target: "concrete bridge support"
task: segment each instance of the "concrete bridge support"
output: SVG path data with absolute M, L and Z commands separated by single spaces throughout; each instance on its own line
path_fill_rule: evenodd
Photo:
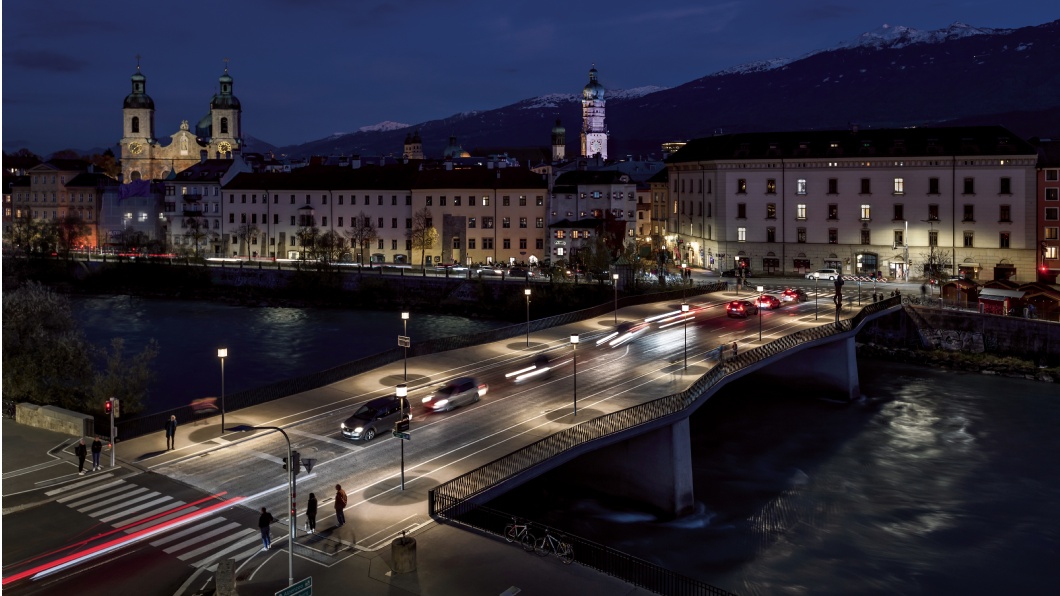
M 614 496 L 649 505 L 664 515 L 677 517 L 692 512 L 694 507 L 689 428 L 689 418 L 684 418 L 676 422 L 583 455 L 565 465 L 561 473 L 566 481 Z
M 852 336 L 844 339 L 832 340 L 822 344 L 791 352 L 777 362 L 766 365 L 759 372 L 804 395 L 808 392 L 816 392 L 824 397 L 853 401 L 860 398 L 861 394 L 856 355 L 855 338 Z

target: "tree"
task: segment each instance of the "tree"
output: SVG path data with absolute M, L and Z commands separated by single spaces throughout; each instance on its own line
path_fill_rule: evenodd
M 191 241 L 194 246 L 194 257 L 200 258 L 200 248 L 203 241 L 212 235 L 208 228 L 208 223 L 202 216 L 192 216 L 184 219 L 186 230 L 183 235 Z
M 72 249 L 83 244 L 83 240 L 91 233 L 91 227 L 79 215 L 73 214 L 68 214 L 56 222 L 56 238 L 58 251 L 65 259 L 69 260 Z
M 378 235 L 375 225 L 362 210 L 358 215 L 351 223 L 351 227 L 345 231 L 346 238 L 349 238 L 351 247 L 356 249 L 358 262 L 362 265 L 364 264 L 364 253 L 371 248 L 371 244 L 377 239 Z
M 249 224 L 243 223 L 237 229 L 236 235 L 239 239 L 241 246 L 245 246 L 247 249 L 247 256 L 250 256 L 249 245 L 250 247 L 250 240 L 257 237 L 259 230 L 257 226 L 253 224 Z
M 305 222 L 309 225 L 304 225 L 296 232 L 296 236 L 302 248 L 300 252 L 301 256 L 301 260 L 311 259 L 315 259 L 317 255 L 317 242 L 320 236 L 320 231 L 318 227 L 311 222 Z
M 100 170 L 100 171 L 114 179 L 120 179 L 121 175 L 121 167 L 112 150 L 108 148 L 101 154 L 94 154 L 87 160 Z
M 317 241 L 318 254 L 325 262 L 330 263 L 339 259 L 339 257 L 346 248 L 346 239 L 333 230 L 330 230 L 320 235 Z
M 122 412 L 131 414 L 142 411 L 144 398 L 148 396 L 151 383 L 154 377 L 152 363 L 159 353 L 158 343 L 151 339 L 143 351 L 129 359 L 125 358 L 124 340 L 120 338 L 113 338 L 110 351 L 103 348 L 97 350 L 97 354 L 102 360 L 104 365 L 102 370 L 96 372 L 91 390 L 93 403 L 100 403 L 113 396 L 120 400 Z
M 406 238 L 410 240 L 412 249 L 417 249 L 421 250 L 421 267 L 425 267 L 425 251 L 433 247 L 438 235 L 437 231 L 433 228 L 433 222 L 430 210 L 426 206 L 422 209 L 413 213 L 413 218 L 412 227 L 406 231 Z

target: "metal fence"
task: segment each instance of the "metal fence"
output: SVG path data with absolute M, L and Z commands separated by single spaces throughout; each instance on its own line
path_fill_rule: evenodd
M 475 525 L 475 513 L 480 507 L 471 500 L 517 475 L 554 457 L 590 442 L 674 415 L 691 406 L 700 396 L 727 376 L 794 347 L 855 330 L 868 317 L 901 304 L 901 297 L 893 297 L 864 306 L 853 318 L 797 332 L 748 351 L 714 366 L 684 391 L 604 415 L 560 431 L 492 461 L 429 490 L 428 503 L 430 516 L 456 521 L 496 533 L 492 528 Z M 576 560 L 634 584 L 664 594 L 695 594 L 704 593 L 686 583 L 694 581 L 669 572 L 656 577 L 653 571 L 645 571 L 638 565 L 629 564 L 629 555 L 585 559 L 575 549 Z M 591 544 L 588 540 L 570 535 L 571 542 Z M 643 573 L 660 583 L 647 585 Z
M 231 394 L 225 396 L 225 412 L 229 412 L 322 387 L 365 372 L 402 360 L 405 356 L 404 348 L 395 347 L 385 351 L 322 371 Z M 413 343 L 408 350 L 408 357 L 414 357 L 475 346 L 520 336 L 526 333 L 527 325 L 522 323 L 472 334 L 445 337 Z M 117 421 L 117 436 L 122 440 L 160 431 L 171 415 L 175 415 L 180 424 L 195 422 L 201 414 L 188 405 L 169 410 Z M 622 297 L 617 301 L 620 308 L 654 302 L 679 299 L 724 290 L 723 282 L 684 287 L 680 289 Z M 530 321 L 530 331 L 539 331 L 603 315 L 614 311 L 614 301 L 590 308 Z M 97 415 L 95 427 L 100 435 L 109 436 L 109 417 Z

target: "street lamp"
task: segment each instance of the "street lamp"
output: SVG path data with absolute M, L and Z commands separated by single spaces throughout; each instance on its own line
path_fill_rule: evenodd
M 399 345 L 404 348 L 404 380 L 407 381 L 407 352 L 410 342 L 407 332 L 407 323 L 410 316 L 410 312 L 402 312 L 401 317 L 403 324 L 404 333 L 399 339 Z
M 225 425 L 225 396 L 224 373 L 224 361 L 228 354 L 227 348 L 217 348 L 217 355 L 220 359 L 221 365 L 221 423 L 222 435 Z
M 820 277 L 820 273 L 815 271 L 814 275 L 815 285 L 815 320 L 819 319 L 818 318 L 818 281 Z
M 615 273 L 612 275 L 614 291 L 614 320 L 616 325 L 618 324 L 617 321 L 617 285 L 619 277 L 619 274 Z
M 233 432 L 245 432 L 253 430 L 275 430 L 280 432 L 284 437 L 287 442 L 288 459 L 287 459 L 290 509 L 291 513 L 289 528 L 288 543 L 288 557 L 289 585 L 294 585 L 293 564 L 293 546 L 295 538 L 296 525 L 295 476 L 294 464 L 290 439 L 286 432 L 281 427 L 264 426 L 239 425 L 226 430 Z
M 690 308 L 689 304 L 683 303 L 681 306 L 681 310 L 683 314 L 684 338 L 684 368 L 687 369 L 687 313 L 689 312 Z
M 759 341 L 761 344 L 762 338 L 762 299 L 763 295 L 762 294 L 764 290 L 764 286 L 760 285 L 756 287 L 760 295 L 758 301 L 758 307 L 759 333 Z
M 525 288 L 524 293 L 526 300 L 526 316 L 527 323 L 526 340 L 526 344 L 528 348 L 529 346 L 530 322 L 529 315 L 529 307 L 531 292 L 531 288 Z
M 397 428 L 403 427 L 407 428 L 406 412 L 407 396 L 407 385 L 403 383 L 396 386 L 396 395 L 399 399 L 400 416 L 400 420 L 406 423 Z M 404 439 L 399 437 L 399 442 L 401 446 L 401 490 L 404 491 L 405 487 L 404 464 Z
M 573 354 L 573 368 L 574 372 L 573 377 L 574 390 L 573 395 L 573 400 L 574 414 L 576 417 L 577 409 L 577 380 L 576 376 L 577 372 L 576 363 L 576 347 L 579 341 L 579 336 L 573 333 L 570 337 L 570 342 L 572 346 Z

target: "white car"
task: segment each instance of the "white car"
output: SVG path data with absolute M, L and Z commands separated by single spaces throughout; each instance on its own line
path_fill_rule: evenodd
M 806 274 L 805 278 L 811 280 L 817 278 L 821 279 L 834 280 L 841 275 L 838 270 L 825 268 Z

